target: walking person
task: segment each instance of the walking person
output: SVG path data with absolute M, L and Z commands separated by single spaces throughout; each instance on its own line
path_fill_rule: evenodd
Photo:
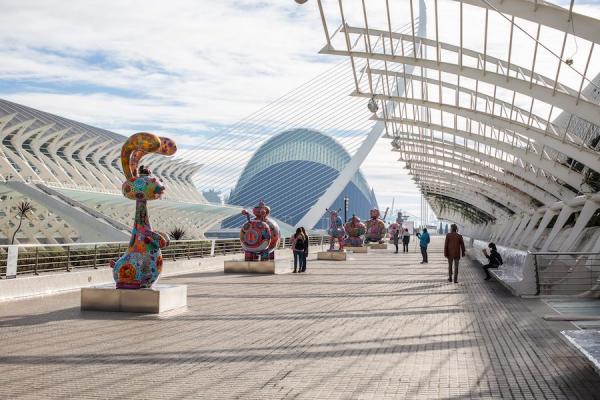
M 419 239 L 419 243 L 422 257 L 422 261 L 421 264 L 427 264 L 428 262 L 428 258 L 427 249 L 428 245 L 430 242 L 430 237 L 428 232 L 426 228 L 423 228 L 423 232 L 416 234 Z
M 305 272 L 307 267 L 307 261 L 309 250 L 309 237 L 306 232 L 304 227 L 300 227 L 305 239 L 304 254 L 302 261 L 303 261 L 302 267 L 300 272 Z
M 403 242 L 403 252 L 409 252 L 410 234 L 407 228 L 406 227 L 403 231 L 402 244 Z
M 395 248 L 395 254 L 397 254 L 399 249 L 398 247 L 399 243 L 400 235 L 399 229 L 397 229 L 394 233 L 393 237 L 393 241 Z
M 293 273 L 301 272 L 305 262 L 305 256 L 306 238 L 302 232 L 301 228 L 297 228 L 296 232 L 292 238 L 292 247 L 294 259 L 294 268 Z
M 444 247 L 444 257 L 446 257 L 448 261 L 448 268 L 449 276 L 448 281 L 451 282 L 458 283 L 458 271 L 460 258 L 465 256 L 465 251 L 466 253 L 463 237 L 458 232 L 458 228 L 456 224 L 451 224 L 451 232 L 446 235 Z
M 490 275 L 489 270 L 491 268 L 500 268 L 498 267 L 504 263 L 501 256 L 498 252 L 495 243 L 491 242 L 488 246 L 490 249 L 490 254 L 487 253 L 486 249 L 482 250 L 484 255 L 485 255 L 489 262 L 488 264 L 483 266 L 484 271 L 486 275 L 485 281 L 490 280 L 492 276 Z

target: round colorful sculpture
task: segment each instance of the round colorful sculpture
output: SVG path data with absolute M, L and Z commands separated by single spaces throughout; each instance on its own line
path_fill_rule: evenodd
M 121 161 L 126 180 L 122 186 L 122 193 L 127 198 L 136 201 L 136 208 L 134 224 L 128 250 L 117 260 L 111 262 L 116 287 L 122 289 L 132 289 L 149 288 L 157 281 L 162 270 L 163 260 L 160 249 L 169 245 L 169 238 L 167 234 L 153 231 L 148 218 L 147 201 L 160 198 L 164 192 L 164 187 L 160 181 L 152 175 L 150 170 L 143 166 L 138 166 L 139 162 L 143 156 L 149 153 L 155 153 L 169 156 L 174 154 L 177 150 L 175 142 L 170 139 L 158 136 L 154 134 L 142 132 L 132 135 L 123 145 L 121 153 Z
M 392 239 L 396 233 L 401 231 L 401 225 L 396 222 L 393 223 L 388 226 L 388 230 L 389 238 Z
M 371 242 L 382 243 L 386 233 L 386 229 L 384 221 L 380 217 L 380 213 L 378 209 L 371 209 L 370 212 L 370 219 L 365 223 L 367 231 L 365 238 L 365 242 L 367 243 Z
M 366 232 L 366 226 L 359 220 L 361 219 L 354 214 L 350 221 L 345 224 L 344 228 L 347 235 L 346 244 L 353 247 L 361 247 L 363 244 L 363 236 Z
M 390 240 L 391 239 L 393 239 L 395 232 L 398 231 L 402 236 L 403 228 L 403 224 L 405 220 L 405 218 L 400 210 L 397 214 L 397 217 L 394 223 L 390 224 L 389 229 L 388 227 L 389 233 Z
M 241 213 L 247 217 L 247 221 L 242 227 L 240 233 L 240 239 L 242 247 L 245 252 L 245 261 L 251 261 L 274 260 L 274 252 L 280 240 L 280 229 L 276 222 L 268 218 L 271 209 L 261 200 L 258 205 L 252 209 L 252 213 L 255 219 L 251 219 L 249 211 L 243 210 Z
M 329 214 L 329 227 L 327 232 L 330 237 L 330 247 L 328 251 L 344 251 L 344 240 L 345 232 L 342 219 L 338 214 L 340 210 L 333 210 L 325 209 Z M 336 250 L 335 245 L 336 239 L 340 247 Z

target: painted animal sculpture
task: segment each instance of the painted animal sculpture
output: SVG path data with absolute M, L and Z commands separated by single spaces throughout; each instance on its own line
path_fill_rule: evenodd
M 370 219 L 365 223 L 367 231 L 366 233 L 365 242 L 368 243 L 370 242 L 383 243 L 383 238 L 386 233 L 386 229 L 384 221 L 380 217 L 380 213 L 378 209 L 371 209 L 370 212 Z
M 261 200 L 258 205 L 253 208 L 252 213 L 255 218 L 251 220 L 250 213 L 246 210 L 242 210 L 242 215 L 246 216 L 247 221 L 242 227 L 240 231 L 240 239 L 241 245 L 245 253 L 245 261 L 254 261 L 273 260 L 275 255 L 274 251 L 278 244 L 281 236 L 278 224 L 273 220 L 269 218 L 270 208 Z
M 388 230 L 389 236 L 392 240 L 397 231 L 399 234 L 402 226 L 396 222 L 395 222 L 391 224 L 390 223 Z
M 342 220 L 338 213 L 341 210 L 333 210 L 325 209 L 329 214 L 329 227 L 327 231 L 330 237 L 330 247 L 328 251 L 335 251 L 335 242 L 337 239 L 339 246 L 338 251 L 343 251 L 345 246 L 344 239 L 345 233 Z
M 121 153 L 121 161 L 126 180 L 122 186 L 122 193 L 127 198 L 136 201 L 135 220 L 128 249 L 117 261 L 112 263 L 113 275 L 117 288 L 126 289 L 132 289 L 149 288 L 157 281 L 162 270 L 163 260 L 160 249 L 169 245 L 169 238 L 167 234 L 153 231 L 148 216 L 147 201 L 159 199 L 164 192 L 165 188 L 159 180 L 153 176 L 149 169 L 138 165 L 144 155 L 153 153 L 169 156 L 174 154 L 177 149 L 174 141 L 151 133 L 142 132 L 132 135 L 123 145 Z
M 361 222 L 360 218 L 355 215 L 354 214 L 350 221 L 347 222 L 344 226 L 344 228 L 348 237 L 346 241 L 350 246 L 355 247 L 359 247 L 363 245 L 363 240 L 362 236 L 365 234 L 366 230 L 365 224 Z

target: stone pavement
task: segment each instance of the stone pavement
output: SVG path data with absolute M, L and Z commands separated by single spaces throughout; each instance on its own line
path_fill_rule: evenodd
M 447 283 L 447 267 L 440 252 L 441 242 L 434 240 L 430 264 L 420 265 L 417 253 L 397 254 L 383 250 L 353 256 L 348 262 L 309 262 L 309 273 L 270 276 L 224 275 L 218 272 L 167 278 L 165 282 L 189 284 L 189 309 L 161 317 L 93 312 L 81 313 L 78 308 L 78 292 L 0 304 L 0 399 L 94 398 L 255 399 L 288 398 L 317 399 L 442 399 L 491 398 L 554 399 L 600 398 L 600 379 L 589 364 L 554 329 L 531 310 L 542 302 L 511 297 L 497 282 L 484 282 L 482 272 L 466 260 L 461 264 L 460 284 Z

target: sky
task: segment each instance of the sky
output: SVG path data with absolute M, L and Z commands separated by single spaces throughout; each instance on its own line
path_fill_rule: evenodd
M 143 130 L 173 137 L 183 147 L 193 147 L 220 134 L 230 125 L 249 115 L 344 59 L 319 54 L 324 39 L 315 0 L 299 7 L 293 0 L 173 0 L 168 2 L 157 0 L 80 0 L 73 2 L 54 0 L 0 0 L 0 97 L 126 135 Z M 419 215 L 419 192 L 397 159 L 399 154 L 390 152 L 390 143 L 382 138 L 363 166 L 364 173 L 377 194 L 381 209 L 394 203 L 412 215 Z M 576 10 L 599 15 L 600 3 L 578 1 Z M 359 9 L 349 7 L 348 14 L 359 16 Z

